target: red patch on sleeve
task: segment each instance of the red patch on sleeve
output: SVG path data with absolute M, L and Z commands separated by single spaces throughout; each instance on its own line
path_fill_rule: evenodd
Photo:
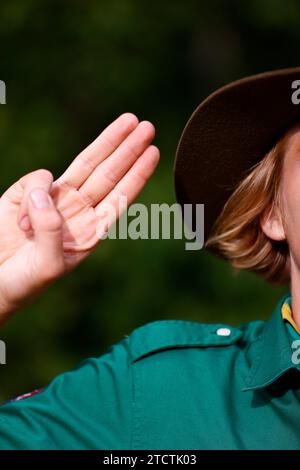
M 24 394 L 10 400 L 9 401 L 9 402 L 13 402 L 20 401 L 24 399 L 28 398 L 37 394 L 41 392 L 44 388 L 38 388 L 40 389 L 35 389 L 34 391 L 27 393 Z

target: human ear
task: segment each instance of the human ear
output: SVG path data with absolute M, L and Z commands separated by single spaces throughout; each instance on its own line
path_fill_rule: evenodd
M 267 237 L 275 241 L 281 241 L 286 239 L 286 236 L 283 224 L 281 215 L 278 210 L 274 210 L 268 206 L 264 211 L 260 218 L 260 224 L 261 228 Z

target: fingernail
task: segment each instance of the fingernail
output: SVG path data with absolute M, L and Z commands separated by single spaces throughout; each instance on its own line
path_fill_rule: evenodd
M 24 231 L 28 231 L 31 227 L 31 225 L 29 217 L 27 215 L 23 217 L 19 223 L 19 227 Z
M 40 209 L 48 208 L 50 205 L 50 201 L 48 193 L 42 189 L 34 189 L 30 194 L 31 200 L 35 208 Z

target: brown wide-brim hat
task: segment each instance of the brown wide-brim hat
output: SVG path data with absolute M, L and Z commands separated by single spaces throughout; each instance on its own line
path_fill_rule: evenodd
M 204 241 L 206 241 L 211 232 L 213 225 L 229 197 L 250 168 L 260 161 L 289 127 L 300 121 L 300 67 L 272 71 L 237 80 L 217 90 L 200 103 L 189 119 L 181 135 L 177 149 L 174 170 L 174 177 L 176 197 L 181 206 L 185 204 L 204 204 Z

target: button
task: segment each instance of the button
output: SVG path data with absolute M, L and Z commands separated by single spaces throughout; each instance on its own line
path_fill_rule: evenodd
M 217 328 L 216 334 L 220 336 L 229 336 L 231 334 L 231 330 L 228 328 L 219 328 L 218 330 Z

